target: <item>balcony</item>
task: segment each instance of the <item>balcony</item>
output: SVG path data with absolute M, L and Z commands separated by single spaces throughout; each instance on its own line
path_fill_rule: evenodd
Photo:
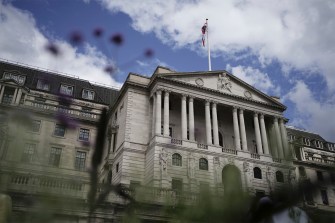
M 59 113 L 79 118 L 88 119 L 98 120 L 100 116 L 100 114 L 88 111 L 84 111 L 79 109 L 70 108 L 65 106 L 52 104 L 48 103 L 31 100 L 27 99 L 23 105 L 20 106 L 31 108 L 35 110 L 37 110 L 55 113 Z
M 181 147 L 194 149 L 195 151 L 202 152 L 217 153 L 218 155 L 223 154 L 223 153 L 228 155 L 240 157 L 242 158 L 253 159 L 261 160 L 267 162 L 274 162 L 281 163 L 284 161 L 280 159 L 269 156 L 271 155 L 266 155 L 262 154 L 252 153 L 248 151 L 238 150 L 214 145 L 210 145 L 196 142 L 196 141 L 185 140 L 173 138 L 168 137 L 160 135 L 156 135 L 156 136 L 152 138 L 150 144 L 156 144 L 166 146 Z

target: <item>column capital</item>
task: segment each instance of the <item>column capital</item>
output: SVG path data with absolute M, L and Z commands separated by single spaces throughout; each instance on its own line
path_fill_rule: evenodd
M 233 106 L 233 110 L 232 108 L 233 112 L 237 112 L 238 107 L 237 106 Z
M 161 89 L 157 89 L 155 93 L 158 95 L 161 95 L 162 94 L 162 90 Z
M 264 113 L 258 113 L 260 114 L 260 118 L 263 119 L 264 119 Z
M 279 117 L 277 116 L 273 116 L 273 120 L 276 122 L 278 122 Z
M 258 114 L 258 112 L 254 112 L 254 117 L 258 117 L 259 112 Z
M 243 114 L 244 112 L 244 108 L 240 108 L 239 111 L 240 114 Z
M 165 96 L 169 96 L 169 93 L 172 92 L 168 90 L 164 90 L 164 92 Z
M 182 94 L 182 100 L 187 100 L 185 99 L 189 96 L 186 94 Z
M 193 102 L 194 101 L 194 97 L 190 96 L 189 97 L 189 102 Z
M 216 102 L 212 102 L 212 108 L 216 108 L 217 106 Z
M 205 105 L 208 106 L 210 105 L 211 101 L 207 99 L 205 101 Z
M 282 117 L 278 117 L 279 123 L 284 123 L 284 118 Z

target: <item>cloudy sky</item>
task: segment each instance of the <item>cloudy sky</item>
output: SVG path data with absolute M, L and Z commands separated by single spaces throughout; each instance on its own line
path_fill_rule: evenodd
M 213 70 L 227 70 L 252 85 L 270 95 L 280 96 L 283 103 L 288 107 L 285 116 L 290 119 L 289 124 L 320 134 L 327 140 L 335 142 L 335 1 L 293 0 L 183 0 L 147 0 L 143 1 L 113 0 L 0 0 L 0 58 L 76 75 L 89 80 L 120 87 L 129 72 L 151 75 L 157 65 L 163 65 L 178 71 L 204 71 L 208 69 L 206 48 L 201 45 L 201 27 L 208 17 L 209 23 Z M 57 54 L 52 53 L 47 47 L 57 50 Z

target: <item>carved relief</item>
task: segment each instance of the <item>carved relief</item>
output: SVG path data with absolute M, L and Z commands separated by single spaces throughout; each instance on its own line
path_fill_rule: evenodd
M 297 181 L 296 180 L 296 175 L 295 170 L 292 170 L 292 168 L 289 172 L 288 179 L 289 182 L 292 186 L 296 185 Z
M 213 158 L 214 168 L 214 175 L 216 184 L 220 184 L 222 180 L 221 177 L 222 170 L 221 170 L 222 168 L 221 167 L 220 158 L 219 157 L 215 157 Z
M 232 84 L 232 83 L 229 78 L 226 73 L 222 73 L 224 74 L 219 74 L 218 81 L 218 90 L 229 90 L 227 91 L 231 92 Z
M 163 149 L 162 148 L 162 152 L 161 152 L 159 157 L 160 159 L 159 158 L 159 163 L 161 168 L 162 178 L 166 177 L 167 175 L 167 167 L 168 157 L 168 153 Z
M 275 187 L 274 189 L 275 185 L 274 172 L 271 168 L 272 167 L 267 167 L 266 176 L 267 184 L 268 182 L 270 192 L 274 191 Z
M 227 158 L 229 164 L 234 165 L 234 158 L 232 157 L 228 157 L 230 158 Z
M 195 167 L 196 169 L 195 159 L 194 157 L 190 152 L 189 156 L 189 160 L 188 164 L 189 162 L 188 170 L 189 178 L 195 178 Z
M 203 86 L 204 84 L 204 82 L 202 78 L 197 78 L 195 81 L 195 83 L 199 86 Z

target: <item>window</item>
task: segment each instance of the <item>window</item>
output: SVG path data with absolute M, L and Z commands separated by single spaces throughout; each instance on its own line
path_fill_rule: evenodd
M 4 90 L 2 101 L 3 104 L 11 104 L 14 96 L 15 90 L 15 88 L 9 87 L 5 87 Z
M 322 181 L 324 181 L 323 174 L 321 171 L 316 171 L 318 181 L 324 182 Z
M 52 147 L 50 152 L 49 161 L 49 165 L 56 166 L 58 167 L 60 162 L 61 153 L 62 149 L 60 148 Z
M 27 143 L 24 148 L 24 149 L 22 157 L 22 162 L 28 163 L 32 163 L 34 158 L 35 149 L 36 145 L 35 144 Z
M 23 85 L 25 83 L 26 77 L 22 75 L 18 75 L 10 73 L 6 73 L 8 72 L 4 73 L 3 78 L 4 79 L 10 79 L 14 80 L 21 85 Z
M 262 179 L 262 172 L 260 168 L 258 167 L 256 167 L 253 169 L 254 173 L 254 178 L 261 179 Z
M 54 135 L 57 136 L 64 137 L 65 133 L 65 129 L 66 129 L 65 125 L 60 124 L 56 124 L 55 126 Z
M 93 100 L 94 98 L 94 91 L 85 89 L 83 89 L 82 94 L 82 98 L 90 100 Z
M 34 132 L 38 132 L 40 131 L 41 121 L 39 120 L 33 120 L 31 123 L 31 127 L 30 125 L 29 131 Z
M 296 140 L 296 136 L 291 134 L 289 136 L 288 134 L 289 141 L 292 142 Z
M 202 170 L 208 170 L 208 163 L 207 159 L 203 158 L 200 158 L 199 161 L 199 169 Z
M 324 205 L 329 205 L 328 197 L 326 189 L 322 189 L 320 190 L 321 194 L 321 198 Z
M 321 141 L 317 141 L 316 139 L 315 144 L 315 145 L 317 148 L 321 148 L 322 150 L 323 146 L 323 143 Z
M 332 184 L 335 184 L 335 173 L 333 172 L 331 172 L 330 175 L 330 179 Z
M 73 86 L 65 85 L 61 84 L 60 91 L 61 94 L 72 96 L 73 94 Z
M 310 146 L 310 139 L 308 138 L 303 138 L 303 144 L 309 146 Z
M 45 91 L 49 91 L 50 89 L 50 85 L 47 81 L 39 79 L 37 83 L 37 89 L 43 90 Z
M 176 153 L 172 155 L 172 165 L 177 166 L 182 166 L 182 156 L 180 154 Z
M 284 180 L 284 176 L 282 172 L 281 171 L 277 171 L 276 174 L 276 181 L 278 182 L 282 182 L 283 184 Z
M 85 141 L 89 141 L 89 134 L 90 130 L 88 129 L 86 129 L 80 128 L 79 135 L 79 140 Z
M 176 191 L 176 194 L 178 194 L 182 191 L 183 187 L 183 184 L 181 179 L 172 179 L 172 190 Z
M 116 171 L 118 174 L 119 170 L 119 163 L 117 163 L 116 166 Z
M 78 151 L 76 152 L 75 163 L 75 169 L 78 170 L 82 171 L 85 170 L 86 153 L 87 152 Z
M 299 175 L 303 177 L 307 176 L 306 175 L 306 171 L 304 167 L 300 166 L 299 166 L 298 170 L 299 168 Z
M 328 149 L 331 151 L 335 151 L 335 144 L 329 143 L 328 144 Z

